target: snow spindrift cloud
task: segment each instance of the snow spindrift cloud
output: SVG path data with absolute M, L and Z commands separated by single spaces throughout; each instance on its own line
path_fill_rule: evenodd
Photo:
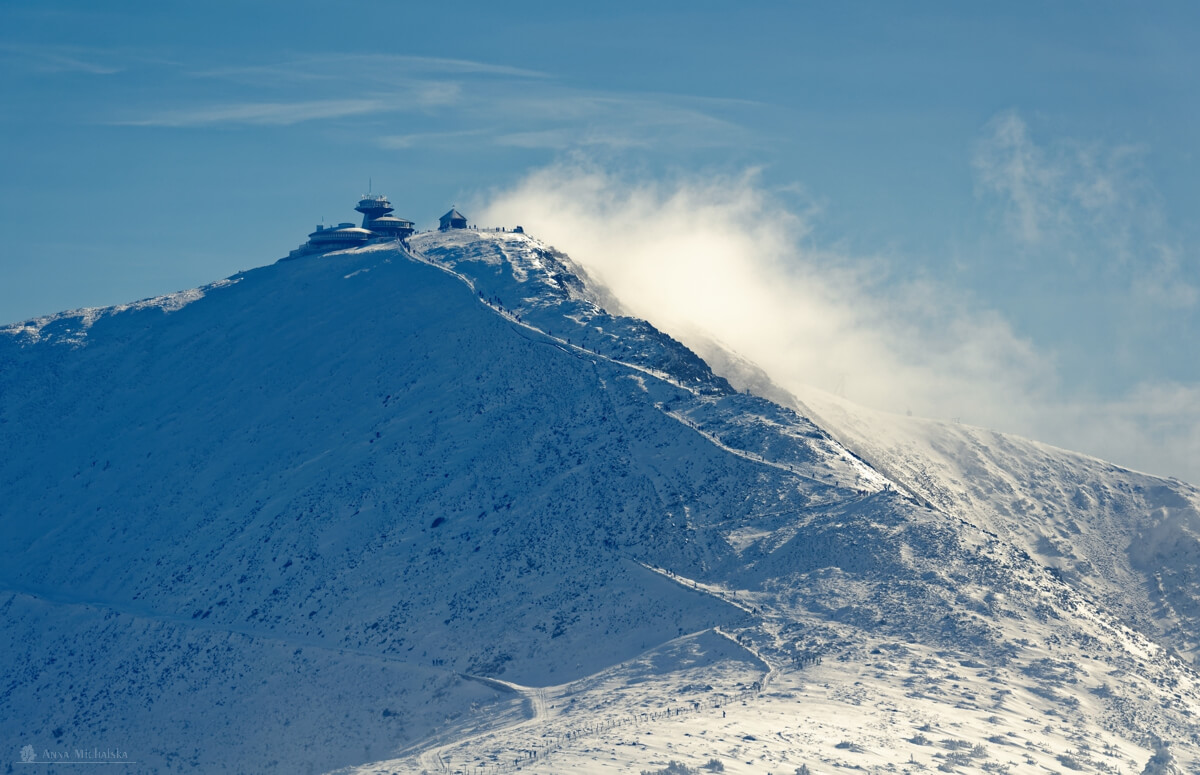
M 905 276 L 898 260 L 881 256 L 857 256 L 812 244 L 811 215 L 794 213 L 760 183 L 754 171 L 737 176 L 681 177 L 666 183 L 616 175 L 586 161 L 574 161 L 537 170 L 509 189 L 492 193 L 480 213 L 480 223 L 521 223 L 529 232 L 567 252 L 614 293 L 626 313 L 647 319 L 709 358 L 718 344 L 762 368 L 777 385 L 802 395 L 811 385 L 878 409 L 967 422 L 1016 433 L 1098 455 L 1129 466 L 1199 480 L 1200 409 L 1200 390 L 1180 385 L 1142 385 L 1121 401 L 1092 401 L 1063 395 L 1051 357 L 1015 333 L 1009 322 L 968 295 L 933 278 Z

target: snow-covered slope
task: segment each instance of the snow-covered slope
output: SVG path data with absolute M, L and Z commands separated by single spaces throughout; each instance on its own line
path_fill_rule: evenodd
M 1132 472 L 1098 459 L 984 429 L 874 412 L 811 389 L 802 396 L 804 408 L 876 466 L 935 508 L 960 515 L 1018 545 L 1104 607 L 1183 655 L 1189 661 L 1200 664 L 1200 490 L 1183 482 Z
M 1199 761 L 1194 716 L 1200 708 L 1195 674 L 1139 630 L 1164 618 L 1103 597 L 1090 569 L 1051 570 L 1017 529 L 1004 528 L 980 493 L 956 488 L 957 502 L 938 502 L 898 465 L 871 465 L 876 452 L 838 423 L 835 436 L 796 411 L 735 389 L 692 352 L 644 322 L 605 313 L 603 296 L 568 259 L 523 234 L 462 231 L 273 264 L 199 290 L 117 308 L 66 313 L 0 330 L 0 468 L 0 659 L 10 667 L 0 688 L 0 734 L 45 756 L 86 746 L 118 746 L 146 772 L 379 771 L 629 771 L 716 759 L 731 773 L 845 765 L 882 770 L 908 760 L 965 771 L 1039 765 L 1100 772 L 1141 770 L 1161 737 L 1185 768 Z M 1100 543 L 1112 526 L 1079 511 L 1078 534 Z M 1195 582 L 1195 570 L 1177 563 L 1173 589 Z

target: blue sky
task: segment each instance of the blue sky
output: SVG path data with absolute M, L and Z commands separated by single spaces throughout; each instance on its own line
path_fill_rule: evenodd
M 703 181 L 730 180 L 748 196 L 713 217 L 754 219 L 748 200 L 766 217 L 789 220 L 797 264 L 819 256 L 876 276 L 844 304 L 878 304 L 889 288 L 925 284 L 925 305 L 952 298 L 953 316 L 908 306 L 876 324 L 893 329 L 914 319 L 912 338 L 928 348 L 946 347 L 947 327 L 996 330 L 1039 364 L 1022 372 L 1019 400 L 1081 420 L 1042 436 L 1166 474 L 1200 475 L 1197 222 L 1200 127 L 1200 14 L 1188 3 L 659 3 L 492 3 L 312 2 L 106 3 L 9 0 L 0 7 L 0 204 L 7 240 L 0 257 L 0 320 L 10 322 L 73 307 L 108 305 L 202 284 L 285 255 L 320 221 L 353 220 L 352 205 L 369 180 L 406 216 L 427 227 L 452 204 L 481 213 L 528 199 L 530 180 L 564 196 L 585 196 L 561 177 L 585 168 L 610 200 L 655 190 L 660 202 L 706 190 Z M 972 412 L 969 392 L 954 413 L 1005 429 L 1037 436 L 1044 414 Z M 1113 412 L 1162 430 L 1130 440 L 1091 441 L 1085 430 Z M 812 383 L 887 405 L 848 367 L 812 375 Z M 937 407 L 907 393 L 888 406 L 937 415 Z M 636 219 L 657 206 L 652 195 L 621 218 Z

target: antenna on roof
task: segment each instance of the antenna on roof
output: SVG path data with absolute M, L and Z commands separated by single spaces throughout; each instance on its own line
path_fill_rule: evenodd
M 373 191 L 372 184 L 372 180 L 369 176 L 369 183 L 368 192 L 370 195 Z

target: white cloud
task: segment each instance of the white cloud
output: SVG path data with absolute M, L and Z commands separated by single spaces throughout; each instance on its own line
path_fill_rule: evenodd
M 223 124 L 289 125 L 308 121 L 374 113 L 394 109 L 394 102 L 386 100 L 368 98 L 352 99 L 312 100 L 292 102 L 251 102 L 235 104 L 213 105 L 195 108 L 167 111 L 142 118 L 116 122 L 121 125 L 134 126 L 189 127 Z
M 172 79 L 172 104 L 125 107 L 102 121 L 113 125 L 187 128 L 222 125 L 289 125 L 354 116 L 392 113 L 403 122 L 389 127 L 384 122 L 364 122 L 360 131 L 373 133 L 367 141 L 386 149 L 436 147 L 458 132 L 475 136 L 474 148 L 494 147 L 562 151 L 584 149 L 619 151 L 650 148 L 665 152 L 715 147 L 744 149 L 757 141 L 757 134 L 731 117 L 765 107 L 752 101 L 649 92 L 609 92 L 569 84 L 540 71 L 474 60 L 381 54 L 325 53 L 257 63 L 199 67 L 172 63 L 165 76 Z M 208 79 L 225 82 L 222 101 L 212 103 Z
M 495 194 L 480 217 L 482 222 L 521 223 L 535 235 L 568 251 L 613 292 L 629 311 L 692 343 L 715 338 L 766 369 L 781 384 L 809 383 L 832 390 L 840 386 L 848 397 L 886 409 L 941 415 L 995 416 L 1014 394 L 1027 395 L 1053 380 L 1051 366 L 1000 319 L 925 278 L 903 278 L 882 258 L 853 258 L 804 244 L 810 228 L 804 217 L 790 212 L 758 185 L 756 174 L 677 181 L 671 185 L 623 180 L 584 164 L 569 164 L 538 171 L 511 190 Z
M 1063 255 L 1086 252 L 1090 263 L 1107 266 L 1129 262 L 1145 244 L 1161 241 L 1166 228 L 1161 198 L 1148 181 L 1144 168 L 1145 148 L 1132 145 L 1108 145 L 1095 141 L 1061 138 L 1049 143 L 1036 143 L 1023 117 L 1010 110 L 990 120 L 972 158 L 978 191 L 987 203 L 999 207 L 1011 237 L 1027 248 L 1040 248 Z
M 1011 239 L 1041 262 L 1068 265 L 1072 278 L 1086 278 L 1109 286 L 1130 320 L 1163 319 L 1172 310 L 1186 310 L 1200 303 L 1200 289 L 1186 259 L 1190 252 L 1178 242 L 1167 222 L 1162 197 L 1150 182 L 1145 166 L 1146 149 L 1132 145 L 1107 145 L 1100 142 L 1068 138 L 1040 144 L 1033 140 L 1026 122 L 1016 112 L 1005 112 L 991 120 L 976 147 L 973 162 L 978 189 L 987 204 L 999 207 Z
M 487 75 L 526 79 L 539 79 L 547 77 L 546 73 L 512 66 L 461 59 L 382 54 L 331 53 L 300 57 L 265 65 L 239 65 L 195 70 L 194 76 L 226 79 L 265 84 L 285 84 L 295 82 L 331 80 L 351 80 L 361 83 L 393 83 L 397 78 L 406 79 L 416 74 Z
M 1062 172 L 1030 139 L 1025 122 L 1016 113 L 1004 113 L 991 121 L 988 135 L 979 142 L 974 159 L 974 165 L 983 189 L 1000 197 L 1006 204 L 1006 216 L 1015 236 L 1025 243 L 1039 243 L 1047 226 L 1062 225 L 1069 217 L 1062 203 L 1060 192 Z
M 478 210 L 480 223 L 519 223 L 536 236 L 568 252 L 619 299 L 626 312 L 647 319 L 706 355 L 714 340 L 761 367 L 782 388 L 813 385 L 876 408 L 970 422 L 1105 456 L 1127 465 L 1200 480 L 1195 454 L 1200 428 L 1200 387 L 1143 385 L 1120 401 L 1094 402 L 1064 399 L 1052 359 L 1016 333 L 1006 320 L 962 292 L 931 278 L 907 277 L 899 264 L 885 257 L 850 256 L 811 244 L 809 214 L 797 215 L 761 187 L 757 175 L 682 178 L 669 183 L 622 178 L 581 160 L 536 171 L 508 190 L 493 192 Z

